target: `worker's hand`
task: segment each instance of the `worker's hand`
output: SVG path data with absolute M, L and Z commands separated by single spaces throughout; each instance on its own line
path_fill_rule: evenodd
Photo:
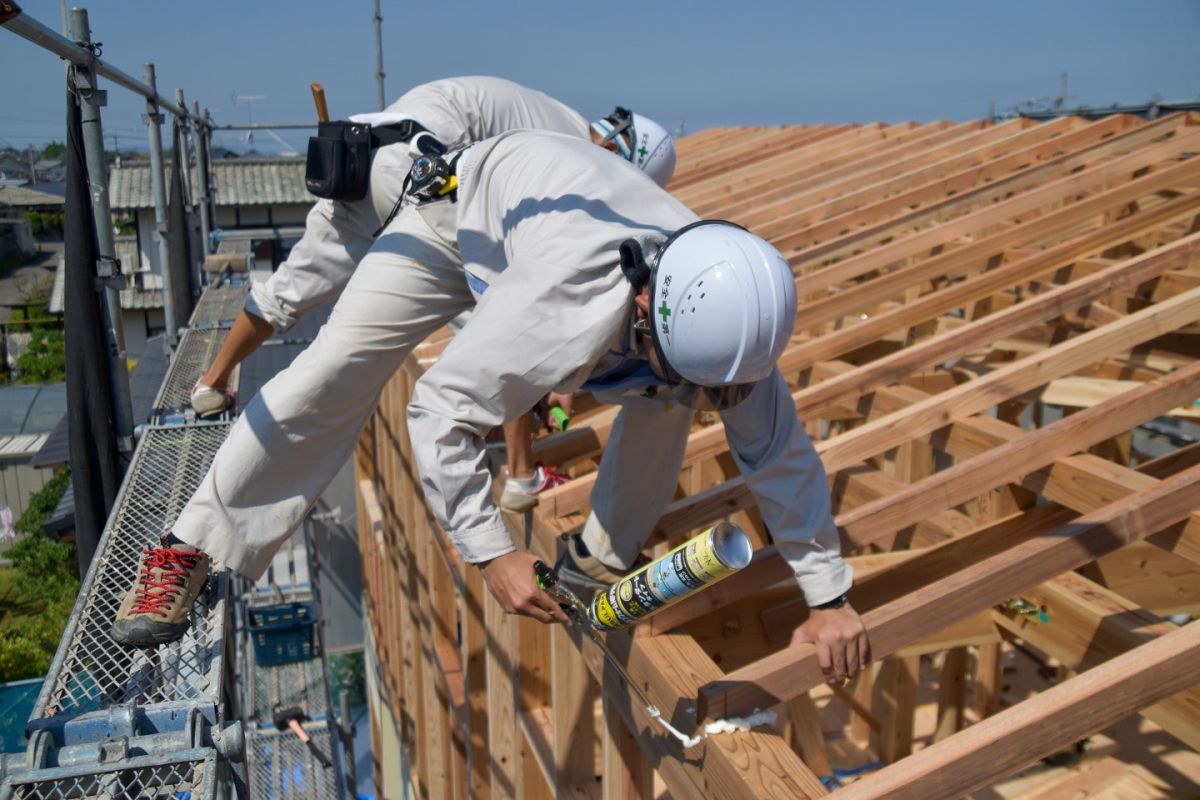
M 839 685 L 866 668 L 870 661 L 870 648 L 865 627 L 856 611 L 848 604 L 840 608 L 827 610 L 811 609 L 807 620 L 794 631 L 790 644 L 809 643 L 816 645 L 818 662 L 828 684 Z
M 546 400 L 549 407 L 559 406 L 566 414 L 571 415 L 573 408 L 573 393 L 562 393 L 552 392 L 547 395 Z
M 557 622 L 569 625 L 570 619 L 549 594 L 539 588 L 533 566 L 539 559 L 529 552 L 515 551 L 488 561 L 481 569 L 481 573 L 492 595 L 507 613 L 526 615 L 544 623 Z

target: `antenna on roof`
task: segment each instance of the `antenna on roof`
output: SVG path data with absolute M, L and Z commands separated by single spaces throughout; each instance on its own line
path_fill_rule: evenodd
M 231 94 L 231 99 L 234 104 L 243 103 L 246 105 L 248 116 L 248 124 L 253 125 L 253 115 L 252 111 L 253 103 L 267 99 L 267 95 L 238 95 L 235 89 Z M 245 141 L 252 145 L 253 137 L 253 130 L 248 130 Z

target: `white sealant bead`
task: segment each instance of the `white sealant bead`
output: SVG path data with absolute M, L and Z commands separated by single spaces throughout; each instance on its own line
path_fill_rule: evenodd
M 656 707 L 651 706 L 646 708 L 651 717 L 658 720 L 667 730 L 679 740 L 685 749 L 695 746 L 708 736 L 721 733 L 729 733 L 741 731 L 748 731 L 757 726 L 774 724 L 778 718 L 776 712 L 755 710 L 750 716 L 716 720 L 706 725 L 702 734 L 689 737 L 675 728 L 663 717 Z

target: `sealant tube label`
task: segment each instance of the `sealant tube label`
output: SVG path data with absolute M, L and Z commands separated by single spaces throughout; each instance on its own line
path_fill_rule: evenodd
M 703 587 L 733 573 L 737 569 L 721 560 L 718 536 L 726 543 L 731 536 L 745 538 L 743 531 L 728 523 L 721 523 L 676 548 L 669 553 L 596 595 L 592 602 L 590 616 L 595 627 L 608 630 L 620 629 L 637 622 Z

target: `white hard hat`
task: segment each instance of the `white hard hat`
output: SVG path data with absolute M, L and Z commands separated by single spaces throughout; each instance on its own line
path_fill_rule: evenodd
M 670 379 L 705 387 L 749 386 L 767 377 L 787 345 L 795 323 L 796 302 L 795 285 L 790 266 L 780 253 L 763 239 L 732 223 L 709 219 L 686 226 L 667 239 L 654 257 L 649 276 L 653 343 Z
M 592 129 L 601 137 L 601 142 L 616 141 L 619 154 L 636 165 L 661 187 L 665 188 L 674 172 L 676 156 L 672 138 L 665 128 L 649 118 L 618 106 L 613 113 L 591 124 Z

